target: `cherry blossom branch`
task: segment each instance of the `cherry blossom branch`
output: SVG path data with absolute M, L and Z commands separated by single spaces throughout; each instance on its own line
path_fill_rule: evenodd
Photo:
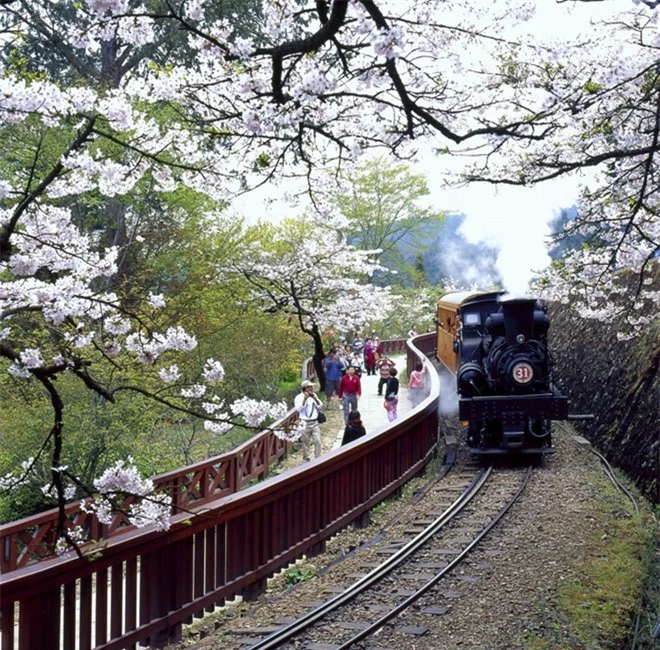
M 16 205 L 8 222 L 0 228 L 0 261 L 6 261 L 9 257 L 11 253 L 10 239 L 20 219 L 26 210 L 37 198 L 41 196 L 52 182 L 62 173 L 64 169 L 61 155 L 60 159 L 34 190 L 30 190 L 26 189 L 24 198 Z M 67 149 L 65 156 L 80 148 L 89 137 L 93 129 L 97 117 L 90 117 L 84 127 L 80 130 L 78 135 L 72 143 Z

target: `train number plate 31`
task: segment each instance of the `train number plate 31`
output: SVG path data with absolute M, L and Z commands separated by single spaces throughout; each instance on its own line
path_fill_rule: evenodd
M 527 384 L 532 380 L 534 375 L 532 366 L 528 363 L 522 362 L 515 365 L 512 370 L 512 374 L 513 378 L 517 383 L 522 384 Z

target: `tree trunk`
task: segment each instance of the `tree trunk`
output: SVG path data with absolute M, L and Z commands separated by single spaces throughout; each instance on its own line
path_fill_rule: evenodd
M 314 353 L 312 359 L 316 374 L 319 381 L 320 389 L 321 392 L 325 390 L 325 374 L 324 363 L 325 355 L 322 338 L 317 326 L 313 324 L 312 331 L 312 336 L 314 343 Z

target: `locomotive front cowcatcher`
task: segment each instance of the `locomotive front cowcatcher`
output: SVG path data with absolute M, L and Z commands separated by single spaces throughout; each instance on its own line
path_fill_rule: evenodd
M 479 455 L 491 455 L 517 453 L 532 454 L 554 453 L 551 438 L 551 420 L 568 419 L 568 399 L 553 386 L 551 378 L 551 362 L 547 341 L 549 318 L 543 305 L 534 298 L 509 299 L 504 292 L 447 293 L 438 302 L 438 339 L 437 354 L 440 361 L 455 374 L 459 399 L 459 418 L 467 424 L 467 442 L 473 453 Z

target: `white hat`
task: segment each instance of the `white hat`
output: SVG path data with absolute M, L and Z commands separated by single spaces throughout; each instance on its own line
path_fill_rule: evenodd
M 308 380 L 304 380 L 301 384 L 301 388 L 313 387 L 314 386 L 313 382 L 312 382 Z

